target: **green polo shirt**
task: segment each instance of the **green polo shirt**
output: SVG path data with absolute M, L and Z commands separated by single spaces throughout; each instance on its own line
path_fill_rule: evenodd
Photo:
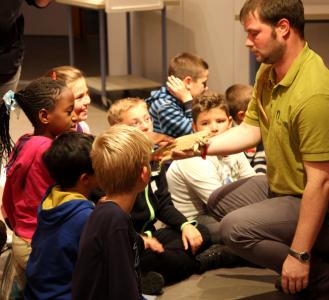
M 267 172 L 271 191 L 281 194 L 302 194 L 307 180 L 303 162 L 307 161 L 314 162 L 329 161 L 329 71 L 319 56 L 306 45 L 303 50 L 294 61 L 286 75 L 279 83 L 275 84 L 275 75 L 271 65 L 262 65 L 257 74 L 253 97 L 246 112 L 245 123 L 260 127 L 267 160 Z M 267 117 L 268 123 L 262 113 L 258 103 L 261 103 Z M 255 100 L 260 95 L 260 101 Z

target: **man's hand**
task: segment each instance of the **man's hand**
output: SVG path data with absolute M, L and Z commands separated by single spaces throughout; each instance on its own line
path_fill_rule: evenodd
M 157 239 L 153 237 L 149 237 L 141 235 L 142 239 L 143 237 L 144 245 L 145 249 L 149 249 L 155 252 L 160 253 L 164 252 L 164 250 L 163 246 Z
M 182 232 L 182 240 L 184 245 L 184 249 L 187 250 L 188 250 L 189 245 L 190 245 L 192 253 L 195 254 L 202 244 L 203 240 L 202 236 L 198 229 L 193 226 L 194 225 L 188 224 L 184 226 Z
M 288 293 L 294 294 L 304 289 L 308 286 L 310 266 L 310 262 L 301 262 L 292 256 L 288 255 L 283 265 L 282 270 L 282 288 L 285 293 L 290 294 Z
M 146 135 L 151 139 L 154 144 L 162 146 L 165 146 L 173 143 L 175 140 L 174 138 L 169 136 L 165 134 L 155 132 L 151 131 L 149 132 L 145 132 Z
M 171 94 L 173 95 L 179 100 L 184 103 L 193 99 L 193 98 L 190 92 L 186 87 L 184 82 L 180 79 L 174 76 L 170 76 L 168 77 L 167 86 Z

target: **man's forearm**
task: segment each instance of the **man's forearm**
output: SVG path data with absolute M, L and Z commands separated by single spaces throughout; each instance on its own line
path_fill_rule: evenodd
M 307 170 L 308 179 L 301 203 L 300 214 L 294 238 L 292 243 L 291 248 L 298 252 L 311 251 L 322 225 L 326 214 L 328 210 L 329 181 L 328 177 L 323 170 L 319 170 L 315 169 L 311 170 L 307 167 L 308 171 Z M 327 164 L 323 162 L 323 166 Z
M 226 155 L 240 152 L 253 147 L 257 145 L 261 140 L 261 133 L 259 127 L 249 125 L 243 122 L 241 125 L 234 127 L 223 133 L 211 138 L 209 146 L 207 152 L 210 155 Z

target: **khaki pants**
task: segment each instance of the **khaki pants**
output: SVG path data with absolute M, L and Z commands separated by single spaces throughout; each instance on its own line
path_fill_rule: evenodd
M 12 245 L 10 245 L 10 249 L 8 250 L 8 254 L 4 268 L 0 288 L 0 300 L 9 300 L 15 278 L 20 289 L 23 290 L 26 284 L 25 271 L 28 259 L 31 252 L 31 247 L 30 243 L 22 239 L 13 233 L 12 241 Z
M 20 288 L 24 289 L 26 283 L 25 272 L 27 264 L 28 259 L 32 249 L 31 248 L 31 244 L 28 242 L 22 239 L 13 233 L 12 245 L 13 257 L 14 264 L 17 276 L 17 280 Z

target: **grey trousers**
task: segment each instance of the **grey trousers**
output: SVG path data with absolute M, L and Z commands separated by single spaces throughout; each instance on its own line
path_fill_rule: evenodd
M 294 236 L 298 220 L 301 198 L 296 196 L 284 196 L 276 197 L 269 192 L 269 188 L 266 176 L 256 176 L 251 178 L 238 181 L 214 191 L 210 197 L 208 203 L 208 210 L 217 220 L 221 220 L 220 224 L 219 235 L 222 242 L 231 248 L 234 253 L 247 260 L 255 264 L 272 269 L 281 274 L 282 265 L 288 254 L 288 250 Z M 312 256 L 309 289 L 315 292 L 320 292 L 329 291 L 329 223 L 327 218 L 323 224 L 322 229 L 312 250 Z
M 220 226 L 220 222 L 218 221 L 213 217 L 210 215 L 206 214 L 204 215 L 200 215 L 195 219 L 199 222 L 198 223 L 203 225 L 208 228 L 210 234 L 211 242 L 212 244 L 216 244 L 220 243 L 220 238 L 218 233 L 219 231 Z

